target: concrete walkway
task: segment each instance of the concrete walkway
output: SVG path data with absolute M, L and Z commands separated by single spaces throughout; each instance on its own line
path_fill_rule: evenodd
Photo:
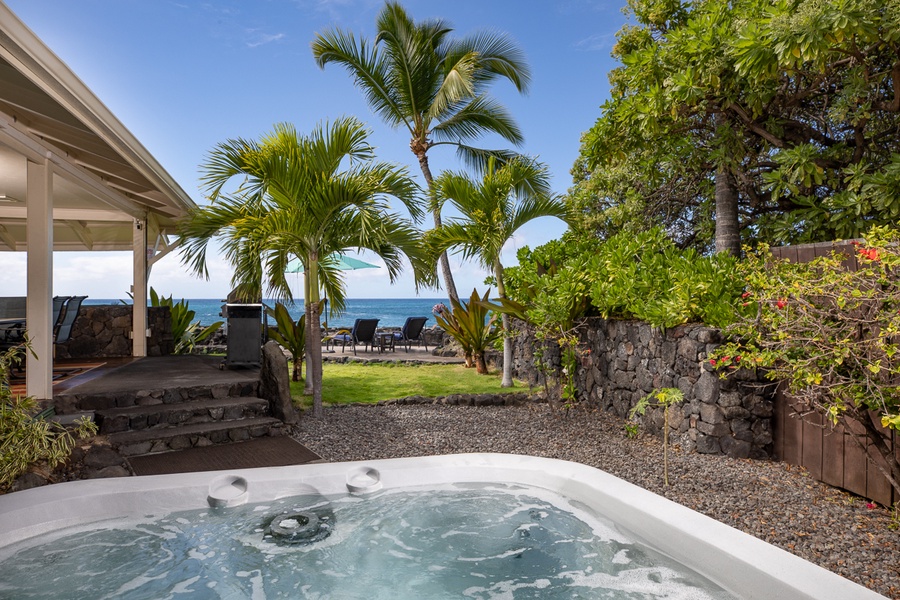
M 348 345 L 343 351 L 338 344 L 336 349 L 323 346 L 322 351 L 323 360 L 329 362 L 343 362 L 351 360 L 362 362 L 394 362 L 424 364 L 463 364 L 465 359 L 456 357 L 444 357 L 431 355 L 431 348 L 427 351 L 422 347 L 412 346 L 408 353 L 404 347 L 397 347 L 393 350 L 386 350 L 382 352 L 377 349 L 364 351 L 358 345 L 356 356 Z

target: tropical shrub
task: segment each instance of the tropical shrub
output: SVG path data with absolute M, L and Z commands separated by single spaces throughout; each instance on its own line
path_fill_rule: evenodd
M 306 315 L 302 314 L 295 323 L 284 303 L 277 302 L 274 309 L 267 307 L 266 311 L 275 321 L 276 325 L 268 328 L 269 338 L 274 340 L 291 353 L 293 362 L 293 368 L 292 381 L 300 381 L 302 377 L 302 364 L 305 355 L 306 339 Z
M 660 228 L 655 228 L 645 232 L 617 235 L 609 239 L 589 262 L 589 269 L 593 276 L 590 291 L 592 305 L 601 316 L 608 318 L 631 318 L 645 321 L 657 327 L 669 328 L 689 322 L 702 322 L 715 328 L 730 324 L 736 317 L 735 305 L 743 289 L 742 281 L 734 276 L 737 269 L 737 259 L 727 253 L 703 256 L 692 249 L 682 250 L 676 247 Z
M 537 327 L 540 337 L 561 335 L 572 329 L 576 320 L 590 314 L 590 286 L 592 278 L 588 265 L 589 258 L 601 250 L 602 242 L 594 237 L 578 238 L 567 232 L 561 240 L 554 240 L 531 251 L 527 246 L 520 249 L 517 254 L 519 265 L 505 269 L 508 297 L 528 307 L 525 313 L 527 320 Z
M 9 369 L 21 359 L 22 348 L 15 348 L 0 354 L 0 491 L 8 488 L 16 478 L 36 463 L 45 462 L 50 469 L 67 460 L 76 440 L 96 434 L 96 425 L 84 417 L 76 422 L 76 428 L 70 431 L 58 424 L 35 416 L 38 412 L 38 404 L 32 397 L 15 397 L 9 389 Z
M 900 492 L 900 463 L 890 444 L 890 431 L 900 431 L 900 246 L 900 231 L 875 227 L 866 236 L 866 243 L 857 246 L 858 270 L 852 271 L 841 265 L 847 257 L 839 253 L 798 264 L 772 258 L 765 247 L 750 255 L 741 270 L 747 285 L 745 301 L 751 311 L 726 330 L 736 340 L 719 348 L 710 360 L 717 368 L 730 369 L 745 365 L 762 368 L 770 380 L 783 381 L 800 414 L 813 411 L 823 415 L 833 424 L 844 423 L 849 431 L 858 431 L 861 424 L 864 435 L 883 457 L 887 466 L 876 464 Z
M 471 296 L 466 304 L 451 299 L 451 308 L 437 307 L 434 313 L 437 323 L 452 337 L 461 345 L 464 353 L 467 367 L 475 366 L 477 373 L 484 374 L 488 372 L 485 360 L 485 351 L 493 345 L 500 337 L 502 333 L 500 329 L 495 327 L 497 315 L 488 309 L 488 301 L 489 289 L 482 298 L 474 288 Z
M 218 321 L 202 329 L 199 321 L 192 321 L 197 313 L 190 309 L 187 301 L 182 299 L 174 303 L 172 296 L 166 297 L 160 296 L 151 286 L 150 291 L 151 307 L 169 307 L 171 315 L 173 336 L 175 343 L 175 354 L 188 354 L 192 351 L 196 344 L 201 342 L 217 331 L 222 325 L 224 321 Z
M 532 251 L 525 248 L 519 252 L 520 266 L 509 269 L 509 294 L 511 298 L 530 307 L 527 313 L 530 321 L 543 331 L 561 334 L 572 329 L 578 318 L 594 315 L 610 318 L 643 320 L 655 326 L 668 328 L 689 322 L 701 322 L 714 327 L 724 327 L 736 319 L 743 282 L 736 276 L 738 259 L 726 254 L 704 256 L 691 249 L 683 250 L 676 247 L 660 228 L 643 232 L 618 234 L 605 241 L 590 238 L 578 240 L 573 233 Z

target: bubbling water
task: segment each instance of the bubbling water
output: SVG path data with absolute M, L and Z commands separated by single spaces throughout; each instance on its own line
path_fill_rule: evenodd
M 734 597 L 691 570 L 624 536 L 616 527 L 553 492 L 520 485 L 472 484 L 383 491 L 362 497 L 305 495 L 238 507 L 183 511 L 155 518 L 117 520 L 98 526 L 71 528 L 4 548 L 0 559 L 0 598 L 207 598 L 412 599 L 470 598 L 475 599 L 661 598 L 691 600 Z M 272 530 L 272 524 L 299 539 L 287 542 Z M 308 528 L 326 523 L 326 534 Z

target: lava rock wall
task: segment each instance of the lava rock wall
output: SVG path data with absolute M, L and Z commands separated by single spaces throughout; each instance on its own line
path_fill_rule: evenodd
M 57 358 L 122 357 L 132 356 L 132 305 L 87 305 L 83 304 L 73 325 L 70 339 L 65 343 L 58 345 L 56 351 Z M 174 342 L 172 334 L 171 314 L 168 307 L 148 307 L 148 327 L 152 332 L 147 341 L 147 356 L 164 356 L 174 353 Z
M 661 388 L 678 388 L 684 393 L 684 401 L 669 409 L 670 443 L 678 444 L 686 450 L 709 454 L 722 454 L 737 458 L 771 458 L 773 451 L 774 386 L 765 380 L 753 369 L 734 370 L 723 377 L 710 363 L 709 354 L 723 342 L 720 331 L 692 323 L 663 331 L 643 322 L 588 318 L 578 326 L 577 363 L 575 378 L 578 400 L 614 413 L 624 420 L 640 399 Z M 538 341 L 529 325 L 519 322 L 514 347 L 513 376 L 534 385 L 557 382 L 561 375 L 561 354 L 557 343 Z M 650 409 L 640 421 L 641 430 L 662 436 L 664 414 L 662 408 Z

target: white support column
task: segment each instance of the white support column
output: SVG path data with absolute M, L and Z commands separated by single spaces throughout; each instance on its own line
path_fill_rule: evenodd
M 33 353 L 27 353 L 26 364 L 26 394 L 40 400 L 50 400 L 52 395 L 53 341 L 52 306 L 53 226 L 52 171 L 48 162 L 38 163 L 27 161 L 26 209 L 27 213 L 26 235 L 27 239 L 27 305 L 26 312 L 27 330 L 32 346 Z
M 147 353 L 147 301 L 148 293 L 147 284 L 148 280 L 147 239 L 147 221 L 135 219 L 133 230 L 133 280 L 132 291 L 134 303 L 133 310 L 133 357 L 145 357 Z

